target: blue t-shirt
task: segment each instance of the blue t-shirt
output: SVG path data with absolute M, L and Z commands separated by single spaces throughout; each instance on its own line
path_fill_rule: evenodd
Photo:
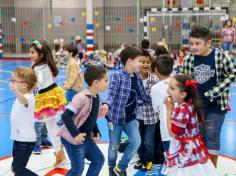
M 201 100 L 203 111 L 204 112 L 210 112 L 208 111 L 215 112 L 219 112 L 221 111 L 220 108 L 217 103 L 217 99 L 213 99 L 215 100 L 212 102 L 208 101 L 210 100 L 204 96 L 204 93 L 213 88 L 217 84 L 216 77 L 215 57 L 215 49 L 212 49 L 211 53 L 208 55 L 207 56 L 203 56 L 195 55 L 194 62 L 194 77 L 198 84 L 197 89 L 198 87 L 199 95 Z
M 131 76 L 131 84 L 130 95 L 127 103 L 126 104 L 125 110 L 126 116 L 126 123 L 127 123 L 135 119 L 136 118 L 135 113 L 136 105 L 137 89 L 137 78 L 135 74 L 132 78 Z

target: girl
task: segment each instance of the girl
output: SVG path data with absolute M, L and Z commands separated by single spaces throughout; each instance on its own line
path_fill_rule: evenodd
M 200 108 L 200 100 L 198 99 L 197 86 L 196 88 L 197 82 L 192 79 L 190 75 L 186 74 L 179 74 L 170 79 L 170 80 L 167 92 L 169 95 L 164 102 L 166 106 L 167 110 L 167 117 L 169 133 L 173 138 L 171 141 L 169 149 L 166 153 L 166 160 L 164 164 L 161 173 L 170 176 L 197 176 L 204 175 L 217 176 L 216 171 L 214 166 L 209 158 L 208 152 L 203 142 L 199 133 L 199 122 L 202 122 L 202 114 Z M 177 103 L 176 107 L 174 107 L 174 103 Z
M 57 132 L 56 117 L 60 111 L 64 111 L 66 103 L 66 98 L 65 100 L 64 92 L 62 88 L 58 87 L 53 78 L 58 75 L 58 70 L 54 61 L 53 56 L 51 50 L 46 42 L 47 41 L 35 41 L 31 44 L 30 49 L 30 55 L 33 64 L 32 67 L 35 71 L 37 75 L 38 80 L 37 85 L 38 93 L 35 97 L 35 112 L 34 117 L 36 121 L 45 122 L 50 137 L 55 151 L 56 157 L 56 162 L 54 163 L 54 167 L 58 166 L 64 162 L 66 158 L 62 149 L 60 139 L 56 134 Z
M 134 168 L 137 169 L 142 169 L 143 171 L 147 171 L 151 170 L 152 166 L 153 155 L 154 149 L 154 135 L 156 124 L 159 120 L 158 113 L 153 111 L 152 104 L 146 105 L 147 104 L 140 106 L 137 107 L 137 117 L 139 124 L 139 130 L 141 138 L 141 144 L 138 151 L 139 156 L 140 160 L 135 164 Z M 145 89 L 149 94 L 151 90 L 152 86 L 157 83 L 158 80 L 156 76 L 150 74 L 151 66 L 152 59 L 148 51 L 143 50 L 143 54 L 141 62 L 142 62 L 140 73 L 143 83 Z

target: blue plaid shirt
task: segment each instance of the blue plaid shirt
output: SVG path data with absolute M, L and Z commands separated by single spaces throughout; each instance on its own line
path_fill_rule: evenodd
M 110 81 L 108 91 L 108 96 L 106 101 L 105 102 L 109 107 L 107 117 L 112 123 L 117 124 L 125 124 L 126 115 L 125 112 L 125 107 L 130 96 L 131 82 L 131 77 L 129 73 L 123 68 L 119 71 L 114 73 L 110 76 Z M 136 100 L 137 98 L 137 104 L 141 105 L 144 104 L 151 104 L 151 98 L 149 94 L 145 91 L 142 81 L 141 77 L 137 74 L 135 74 L 137 77 L 137 95 Z

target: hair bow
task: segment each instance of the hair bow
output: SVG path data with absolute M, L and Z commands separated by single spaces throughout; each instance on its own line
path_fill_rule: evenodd
M 197 81 L 193 80 L 186 80 L 185 85 L 188 86 L 193 86 L 193 87 L 197 86 L 198 82 L 197 84 Z
M 42 45 L 38 40 L 34 40 L 36 41 L 33 41 L 33 45 L 34 44 L 40 49 L 42 49 Z

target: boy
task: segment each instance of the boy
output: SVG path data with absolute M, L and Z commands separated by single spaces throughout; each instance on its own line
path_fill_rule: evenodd
M 197 26 L 191 31 L 190 36 L 190 47 L 192 51 L 185 57 L 183 62 L 180 68 L 180 73 L 187 73 L 191 75 L 198 83 L 198 89 L 202 104 L 202 108 L 204 116 L 204 124 L 201 132 L 212 161 L 215 166 L 217 166 L 217 159 L 219 154 L 220 144 L 220 134 L 222 125 L 224 121 L 227 108 L 229 104 L 228 99 L 228 95 L 230 86 L 235 82 L 236 76 L 236 69 L 230 57 L 222 51 L 211 47 L 211 35 L 209 29 L 201 26 Z
M 155 68 L 155 72 L 158 78 L 159 78 L 159 82 L 154 85 L 151 89 L 151 95 L 153 108 L 154 112 L 158 112 L 159 113 L 160 125 L 160 129 L 161 137 L 163 152 L 164 152 L 168 151 L 170 143 L 171 138 L 168 131 L 167 122 L 167 116 L 166 107 L 164 104 L 164 100 L 167 95 L 167 90 L 170 78 L 170 76 L 173 70 L 174 60 L 169 55 L 163 54 L 158 57 L 153 63 L 153 67 Z
M 109 131 L 109 140 L 110 140 L 108 152 L 108 157 L 109 175 L 112 176 L 116 174 L 120 176 L 126 176 L 126 170 L 130 161 L 137 150 L 141 142 L 138 125 L 138 121 L 136 119 L 136 114 L 135 112 L 137 103 L 141 105 L 145 103 L 151 103 L 151 99 L 148 93 L 145 92 L 143 85 L 142 80 L 138 74 L 141 64 L 141 51 L 134 47 L 129 46 L 121 51 L 120 55 L 123 68 L 116 72 L 111 75 L 110 80 L 108 95 L 106 102 L 103 106 L 104 109 L 109 109 L 107 116 Z M 116 167 L 117 151 L 119 146 L 122 130 L 125 131 L 129 139 L 128 145 L 125 150 L 123 156 Z
M 71 103 L 70 102 L 65 111 L 62 115 L 62 119 L 64 124 L 60 129 L 58 133 L 70 159 L 71 163 L 71 169 L 67 172 L 66 176 L 80 176 L 83 174 L 84 166 L 84 159 L 91 161 L 86 176 L 98 176 L 101 169 L 104 163 L 104 157 L 102 153 L 96 144 L 95 141 L 100 139 L 100 133 L 97 126 L 96 121 L 98 116 L 100 117 L 105 116 L 105 113 L 99 112 L 100 103 L 100 99 L 98 93 L 106 91 L 108 86 L 108 76 L 107 71 L 105 68 L 97 66 L 89 66 L 86 70 L 84 76 L 85 81 L 89 87 L 85 90 L 79 93 L 74 96 Z
M 35 145 L 36 141 L 36 134 L 34 128 L 34 115 L 35 103 L 34 96 L 32 91 L 36 84 L 37 80 L 36 74 L 33 69 L 26 68 L 18 68 L 13 71 L 11 83 L 10 82 L 9 87 L 13 92 L 16 96 L 16 99 L 12 107 L 10 119 L 11 125 L 11 136 L 10 138 L 14 140 L 13 145 L 13 154 L 12 170 L 15 175 L 33 176 L 37 176 L 37 174 L 26 168 L 28 162 Z
M 78 53 L 77 47 L 72 44 L 68 45 L 66 45 L 64 53 L 67 60 L 66 71 L 66 79 L 63 85 L 63 89 L 66 90 L 66 96 L 67 102 L 71 102 L 72 99 L 74 95 L 82 90 L 83 86 L 83 82 L 82 73 L 79 66 L 77 61 L 76 61 L 75 57 Z

